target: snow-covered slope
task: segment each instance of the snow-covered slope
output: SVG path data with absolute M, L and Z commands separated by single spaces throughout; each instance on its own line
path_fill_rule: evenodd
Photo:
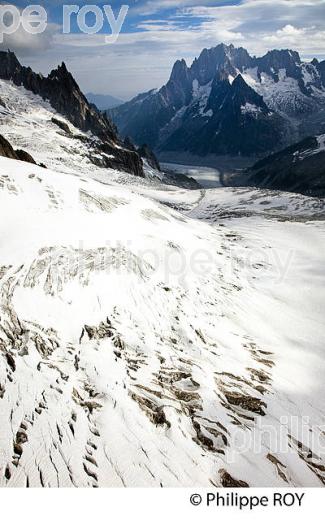
M 319 79 L 316 67 L 309 64 L 302 64 L 300 66 L 304 80 L 302 84 L 296 79 L 287 74 L 286 69 L 280 69 L 279 73 L 276 80 L 266 73 L 262 73 L 258 74 L 258 68 L 246 69 L 242 75 L 246 82 L 261 95 L 266 103 L 272 110 L 292 116 L 298 116 L 313 111 L 317 102 L 323 100 L 325 103 L 325 90 L 320 84 L 318 88 L 315 85 Z M 307 67 L 309 67 L 313 70 L 307 75 Z M 312 87 L 309 86 L 312 79 Z M 311 91 L 307 91 L 310 87 Z
M 257 220 L 222 220 L 223 226 L 204 223 L 204 200 L 220 202 L 222 190 L 194 193 L 177 190 L 161 191 L 132 187 L 146 196 L 134 193 L 124 186 L 109 186 L 92 179 L 65 174 L 2 158 L 0 162 L 1 182 L 1 238 L 0 405 L 1 409 L 0 448 L 1 486 L 120 486 L 253 485 L 320 485 L 324 480 L 323 459 L 318 442 L 323 418 L 324 334 L 322 294 L 317 289 L 324 280 L 324 226 L 320 221 L 307 224 L 272 222 L 256 216 Z M 309 417 L 310 436 L 299 430 L 304 416 Z M 258 433 L 270 427 L 274 434 L 258 441 Z M 279 453 L 276 443 L 278 434 L 283 444 Z M 293 415 L 298 423 L 284 423 Z M 183 207 L 183 213 L 168 207 Z M 288 255 L 288 241 L 293 253 Z
M 184 190 L 97 167 L 88 160 L 84 140 L 67 138 L 52 126 L 49 108 L 24 91 L 5 82 L 0 97 L 6 97 L 6 112 L 1 111 L 2 132 L 14 145 L 27 150 L 49 169 L 0 157 L 0 308 L 0 486 L 23 486 L 319 486 L 325 483 L 323 439 L 324 425 L 324 293 L 324 206 L 319 200 L 296 195 L 249 189 Z
M 0 131 L 14 147 L 22 148 L 30 153 L 38 163 L 43 164 L 47 167 L 54 167 L 60 171 L 70 172 L 74 171 L 74 167 L 77 163 L 79 171 L 99 171 L 103 168 L 114 176 L 114 168 L 120 170 L 129 153 L 117 143 L 107 144 L 90 132 L 83 132 L 39 96 L 21 86 L 16 86 L 10 81 L 0 80 Z M 132 174 L 136 173 L 130 169 L 131 160 L 129 156 L 129 169 L 126 163 L 125 170 Z M 137 158 L 140 164 L 142 170 L 142 160 Z

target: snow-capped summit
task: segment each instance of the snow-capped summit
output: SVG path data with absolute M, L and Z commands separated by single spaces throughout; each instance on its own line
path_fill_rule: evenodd
M 158 91 L 147 93 L 109 112 L 123 135 L 129 135 L 137 142 L 144 141 L 160 152 L 186 152 L 203 155 L 211 154 L 250 155 L 264 154 L 278 149 L 293 142 L 306 135 L 322 132 L 322 122 L 325 111 L 325 62 L 304 63 L 297 52 L 289 50 L 272 50 L 262 57 L 252 57 L 245 49 L 221 44 L 214 48 L 203 50 L 199 57 L 195 59 L 190 67 L 182 60 L 177 61 L 174 66 L 169 81 Z M 233 113 L 234 103 L 230 110 L 228 104 L 218 103 L 221 90 L 230 88 L 236 77 L 241 77 L 235 85 L 237 90 L 241 89 L 242 106 L 251 105 L 257 107 L 252 110 L 238 110 L 235 119 Z M 269 117 L 265 119 L 265 112 L 258 110 L 259 104 L 251 103 L 252 90 L 262 98 L 268 110 Z M 227 126 L 219 121 L 227 121 L 233 129 L 231 136 L 227 134 Z

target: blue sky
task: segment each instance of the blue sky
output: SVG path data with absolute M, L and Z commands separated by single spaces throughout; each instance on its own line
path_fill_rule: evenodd
M 128 14 L 122 27 L 122 33 L 131 33 L 144 32 L 146 29 L 145 24 L 156 24 L 158 28 L 172 22 L 176 26 L 181 29 L 185 29 L 191 27 L 199 26 L 202 20 L 202 16 L 196 16 L 193 14 L 189 17 L 187 10 L 199 5 L 207 7 L 223 6 L 240 4 L 240 0 L 219 0 L 205 1 L 201 2 L 197 0 L 159 0 L 126 0 L 122 1 L 112 0 L 90 0 L 86 1 L 70 0 L 51 0 L 46 1 L 38 0 L 31 2 L 21 0 L 2 3 L 10 3 L 18 7 L 23 8 L 33 3 L 41 5 L 45 7 L 48 14 L 48 18 L 50 23 L 61 25 L 63 16 L 63 5 L 75 4 L 80 7 L 87 6 L 96 6 L 101 8 L 105 5 L 110 5 L 117 16 L 122 6 L 127 5 L 129 9 Z M 71 16 L 72 28 L 74 34 L 82 33 L 78 27 L 76 20 L 76 16 Z M 104 34 L 110 31 L 110 27 L 106 20 L 103 28 L 99 33 Z M 90 26 L 94 21 L 94 15 L 90 13 L 87 17 L 87 22 Z
M 105 5 L 111 5 L 116 18 L 124 2 L 130 5 L 118 40 L 113 43 L 105 43 L 105 36 L 111 33 L 110 25 L 106 22 L 97 34 L 84 34 L 78 27 L 75 14 L 71 18 L 71 34 L 62 34 L 63 4 L 69 4 L 68 0 L 33 1 L 45 7 L 48 14 L 48 27 L 44 33 L 38 36 L 25 34 L 23 29 L 6 38 L 2 47 L 14 50 L 24 64 L 30 65 L 36 70 L 46 73 L 64 60 L 84 90 L 103 94 L 107 93 L 126 99 L 138 93 L 160 86 L 168 79 L 172 65 L 179 58 L 185 58 L 189 64 L 204 48 L 214 46 L 221 42 L 246 47 L 251 54 L 261 55 L 273 48 L 291 48 L 299 51 L 303 58 L 309 59 L 315 57 L 325 59 L 325 0 L 159 0 L 127 0 L 120 2 L 115 0 L 97 1 L 72 1 L 79 6 L 93 5 L 100 9 Z M 10 2 L 21 9 L 30 3 L 20 0 Z M 85 20 L 90 26 L 96 20 L 91 13 Z

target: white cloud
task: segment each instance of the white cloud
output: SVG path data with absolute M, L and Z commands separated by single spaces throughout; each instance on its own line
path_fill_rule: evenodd
M 303 56 L 309 56 L 314 53 L 320 56 L 325 56 L 325 41 L 324 37 L 325 25 L 325 0 L 265 0 L 244 0 L 240 4 L 215 7 L 210 6 L 186 8 L 182 10 L 183 15 L 187 15 L 193 18 L 202 20 L 201 28 L 208 37 L 212 34 L 219 35 L 224 29 L 236 35 L 241 34 L 237 37 L 248 50 L 257 54 L 261 54 L 269 50 L 271 42 L 276 48 L 291 47 L 300 51 Z
M 12 4 L 6 4 L 6 7 L 12 8 L 19 11 L 21 19 L 26 23 L 21 23 L 16 31 L 11 34 L 7 34 L 4 31 L 3 40 L 0 46 L 0 50 L 5 50 L 9 49 L 14 52 L 15 52 L 21 56 L 25 56 L 32 55 L 39 52 L 43 52 L 48 49 L 53 45 L 53 36 L 59 31 L 60 26 L 52 23 L 48 23 L 46 18 L 44 18 L 45 30 L 37 34 L 28 31 L 28 27 L 29 19 L 27 14 L 19 8 Z M 10 28 L 11 22 L 10 15 L 8 18 L 8 13 L 5 13 L 4 17 L 4 21 Z M 0 3 L 1 7 L 3 4 L 1 1 Z
M 164 18 L 160 8 L 159 20 L 154 20 L 152 16 L 142 16 L 138 24 L 138 32 L 121 34 L 115 45 L 105 45 L 104 35 L 60 34 L 52 35 L 52 46 L 24 61 L 45 73 L 63 59 L 75 75 L 84 90 L 110 94 L 125 98 L 161 85 L 168 79 L 173 63 L 178 59 L 184 57 L 188 63 L 206 47 L 212 47 L 221 42 L 230 43 L 247 48 L 250 53 L 260 55 L 273 48 L 291 48 L 299 51 L 303 57 L 325 57 L 325 0 L 244 0 L 238 5 L 211 6 L 214 2 L 204 2 L 205 6 L 195 6 L 199 0 L 178 2 L 171 0 L 153 3 L 157 6 L 181 6 L 173 18 Z M 148 1 L 146 7 L 150 6 Z

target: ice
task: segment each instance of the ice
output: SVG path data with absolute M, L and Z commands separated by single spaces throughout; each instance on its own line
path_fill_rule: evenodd
M 47 165 L 48 169 L 0 157 L 0 293 L 1 303 L 0 340 L 0 487 L 197 487 L 226 485 L 228 477 L 252 486 L 322 486 L 325 481 L 323 442 L 325 357 L 324 353 L 325 209 L 322 200 L 265 190 L 223 188 L 192 190 L 163 185 L 152 171 L 145 180 L 92 165 L 83 140 L 66 137 L 50 120 L 55 112 L 33 95 L 2 81 L 0 95 L 7 107 L 1 116 L 2 132 L 14 146 L 22 147 Z

